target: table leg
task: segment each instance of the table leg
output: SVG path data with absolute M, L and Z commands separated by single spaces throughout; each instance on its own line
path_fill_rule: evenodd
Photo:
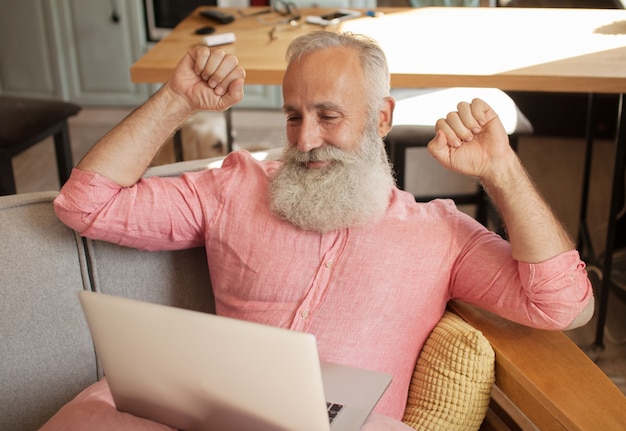
M 595 254 L 586 222 L 587 218 L 589 193 L 593 153 L 593 143 L 594 139 L 593 128 L 594 116 L 595 94 L 591 93 L 588 96 L 586 119 L 586 127 L 584 164 L 582 190 L 580 206 L 580 210 L 578 234 L 578 249 L 588 258 L 595 259 Z
M 182 137 L 182 133 L 180 128 L 178 129 L 177 129 L 173 136 L 174 158 L 176 163 L 184 160 L 183 148 Z
M 233 151 L 234 139 L 234 132 L 232 126 L 232 108 L 228 108 L 224 113 L 226 121 L 227 144 L 227 153 L 229 153 Z
M 621 187 L 618 186 L 624 179 L 626 160 L 626 113 L 624 109 L 624 94 L 621 94 L 619 99 L 618 114 L 618 120 L 616 138 L 615 161 L 611 194 L 606 243 L 604 253 L 601 287 L 599 294 L 598 309 L 598 318 L 594 346 L 600 349 L 604 349 L 604 332 L 607 316 L 608 303 L 610 290 L 612 286 L 611 276 L 612 266 L 612 258 L 614 251 L 616 240 L 617 215 L 620 209 L 619 207 L 623 198 L 620 194 Z

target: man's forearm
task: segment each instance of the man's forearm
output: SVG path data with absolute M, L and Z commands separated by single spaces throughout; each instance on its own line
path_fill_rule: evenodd
M 499 211 L 506 227 L 514 258 L 519 261 L 533 263 L 542 262 L 563 252 L 574 249 L 574 245 L 571 239 L 548 205 L 538 192 L 517 156 L 512 156 L 501 163 L 496 174 L 489 181 L 483 181 L 484 185 Z
M 191 113 L 188 107 L 181 98 L 167 88 L 167 83 L 145 103 L 136 109 L 118 125 L 105 135 L 81 161 L 77 166 L 79 169 L 98 173 L 114 181 L 121 186 L 131 186 L 137 182 L 161 147 Z
M 512 157 L 498 176 L 496 181 L 491 181 L 485 184 L 486 189 L 493 199 L 504 221 L 512 248 L 513 257 L 519 261 L 531 263 L 539 263 L 575 248 L 574 244 L 567 232 L 539 193 L 517 157 Z M 585 307 L 566 329 L 572 329 L 586 324 L 594 314 L 594 300 L 593 295 L 589 295 L 589 300 Z

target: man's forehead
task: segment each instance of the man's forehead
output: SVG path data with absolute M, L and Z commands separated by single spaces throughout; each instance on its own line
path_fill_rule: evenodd
M 287 73 L 289 73 L 290 69 L 312 68 L 317 70 L 321 73 L 336 72 L 340 72 L 349 69 L 355 70 L 360 69 L 360 62 L 358 52 L 354 49 L 347 47 L 331 47 L 329 48 L 323 48 L 306 54 L 288 66 Z
M 360 58 L 354 49 L 343 47 L 333 47 L 312 52 L 292 63 L 286 72 L 283 83 L 283 92 L 285 108 L 293 109 L 289 112 L 299 112 L 306 110 L 319 112 L 325 109 L 346 112 L 356 110 L 360 111 L 365 101 L 364 95 L 365 89 L 364 75 L 360 65 Z

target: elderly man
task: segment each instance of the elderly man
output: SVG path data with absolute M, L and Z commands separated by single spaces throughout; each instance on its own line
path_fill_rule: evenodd
M 480 179 L 500 211 L 511 242 L 504 240 L 458 210 L 450 200 L 416 203 L 411 195 L 396 189 L 382 141 L 392 126 L 394 100 L 389 95 L 389 74 L 384 54 L 375 42 L 362 36 L 321 31 L 302 36 L 291 43 L 283 86 L 287 144 L 281 161 L 257 162 L 246 151 L 229 154 L 221 168 L 167 178 L 140 178 L 162 144 L 190 114 L 198 110 L 225 110 L 242 99 L 245 72 L 233 56 L 203 47 L 192 48 L 180 62 L 172 78 L 155 95 L 98 142 L 77 167 L 55 202 L 58 217 L 83 235 L 149 250 L 206 246 L 218 314 L 316 334 L 322 360 L 389 372 L 394 381 L 362 429 L 405 429 L 402 419 L 412 370 L 424 342 L 452 299 L 469 302 L 521 323 L 547 329 L 560 329 L 586 324 L 593 311 L 592 292 L 583 263 L 564 229 L 539 195 L 512 149 L 497 114 L 482 99 L 459 103 L 458 110 L 438 121 L 436 134 L 428 148 L 443 166 Z M 116 411 L 104 380 L 87 389 L 46 424 L 51 429 L 78 426 L 114 428 L 150 428 L 162 426 Z

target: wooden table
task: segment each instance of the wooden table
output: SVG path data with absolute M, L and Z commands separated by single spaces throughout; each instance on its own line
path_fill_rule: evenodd
M 375 18 L 366 17 L 344 22 L 342 29 L 371 35 L 380 42 L 388 57 L 393 87 L 441 87 L 460 86 L 495 87 L 505 90 L 594 93 L 626 93 L 626 10 L 479 8 L 379 8 L 385 15 Z M 260 23 L 257 18 L 270 22 L 283 18 L 275 14 L 240 17 L 235 9 L 224 9 L 238 17 L 233 23 L 216 27 L 218 32 L 234 32 L 238 38 L 235 44 L 222 46 L 226 51 L 236 54 L 240 62 L 246 68 L 248 84 L 281 84 L 286 63 L 284 58 L 287 45 L 295 36 L 321 28 L 310 23 L 294 27 L 283 24 L 277 26 L 274 41 L 268 36 L 273 26 Z M 194 30 L 209 23 L 196 12 L 182 22 L 166 37 L 131 67 L 131 77 L 134 82 L 162 83 L 168 79 L 178 61 L 190 47 L 202 42 L 202 37 L 193 34 Z M 316 14 L 333 9 L 302 9 L 302 16 Z
M 495 87 L 504 90 L 597 94 L 602 93 L 620 94 L 620 104 L 614 173 L 604 261 L 599 264 L 604 274 L 611 274 L 619 196 L 617 184 L 624 180 L 626 136 L 626 115 L 623 95 L 626 91 L 626 10 L 610 9 L 587 10 L 583 9 L 451 8 L 378 8 L 379 16 L 346 21 L 340 26 L 342 30 L 367 34 L 378 40 L 387 54 L 393 86 L 421 88 L 444 87 Z M 321 28 L 301 21 L 299 26 L 274 23 L 285 18 L 275 13 L 242 17 L 236 9 L 223 9 L 237 17 L 233 23 L 217 27 L 217 32 L 235 32 L 238 42 L 222 47 L 228 52 L 235 54 L 246 70 L 248 84 L 281 84 L 286 65 L 285 52 L 290 41 L 297 36 Z M 208 24 L 196 11 L 183 21 L 166 37 L 130 67 L 133 82 L 159 83 L 167 81 L 179 60 L 189 48 L 202 42 L 202 37 L 194 34 L 194 30 Z M 611 279 L 606 275 L 602 281 L 599 305 L 599 316 L 595 345 L 601 350 Z M 581 210 L 581 232 L 585 232 L 587 198 L 589 187 L 590 157 L 587 156 Z M 334 9 L 302 9 L 301 16 L 317 15 Z M 248 13 L 261 10 L 257 8 L 247 8 Z M 591 135 L 588 140 L 588 153 L 592 143 Z

